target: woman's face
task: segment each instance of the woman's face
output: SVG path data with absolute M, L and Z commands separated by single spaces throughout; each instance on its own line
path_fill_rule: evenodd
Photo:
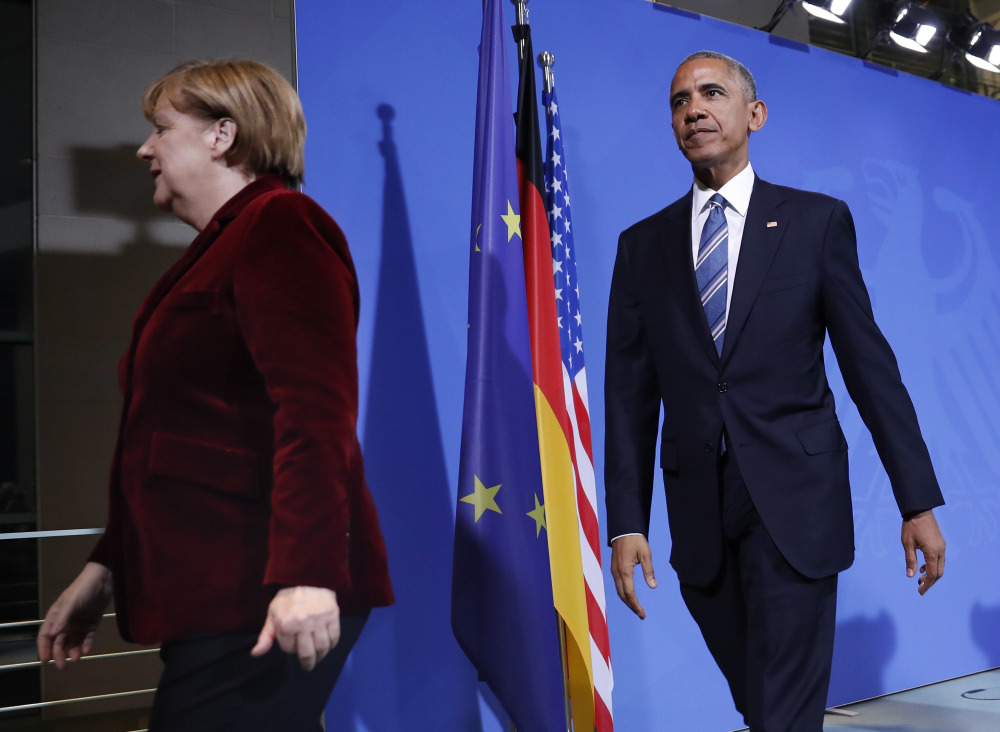
M 208 120 L 178 111 L 162 96 L 157 105 L 152 119 L 153 131 L 137 152 L 138 158 L 149 163 L 155 186 L 153 201 L 159 209 L 171 211 L 184 221 L 185 210 L 198 204 L 199 196 L 207 180 L 211 178 L 210 171 L 217 158 L 215 143 L 217 139 L 214 120 Z

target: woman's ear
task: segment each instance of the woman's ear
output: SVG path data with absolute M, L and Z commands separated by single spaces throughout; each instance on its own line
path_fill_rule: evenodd
M 221 118 L 214 123 L 212 130 L 214 136 L 212 142 L 212 149 L 218 159 L 225 157 L 225 156 L 235 143 L 238 127 L 234 119 L 228 118 Z

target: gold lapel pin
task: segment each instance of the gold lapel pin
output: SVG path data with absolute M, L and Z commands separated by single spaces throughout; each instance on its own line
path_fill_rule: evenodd
M 775 227 L 779 224 L 778 223 L 777 221 L 768 221 L 765 225 L 769 228 Z

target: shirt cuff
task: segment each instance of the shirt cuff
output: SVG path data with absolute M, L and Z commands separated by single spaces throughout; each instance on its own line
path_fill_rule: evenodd
M 615 541 L 626 536 L 646 536 L 638 532 L 630 532 L 632 533 L 627 533 L 616 536 L 612 538 L 610 543 L 613 545 L 614 541 Z

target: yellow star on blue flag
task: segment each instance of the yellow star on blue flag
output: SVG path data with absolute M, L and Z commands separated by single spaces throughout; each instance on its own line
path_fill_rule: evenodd
M 460 501 L 472 504 L 475 508 L 474 522 L 478 522 L 486 510 L 490 510 L 502 515 L 502 513 L 495 499 L 497 493 L 501 487 L 501 484 L 490 487 L 486 487 L 478 476 L 474 477 L 474 492 L 465 496 L 460 498 Z
M 540 535 L 540 529 L 546 527 L 544 509 L 544 505 L 539 502 L 537 494 L 534 494 L 534 500 L 535 508 L 531 511 L 527 512 L 528 516 L 535 520 L 536 526 L 536 537 Z
M 520 223 L 520 215 L 514 212 L 511 202 L 507 200 L 507 214 L 501 214 L 501 218 L 507 226 L 507 241 L 510 242 L 514 235 L 521 236 Z

